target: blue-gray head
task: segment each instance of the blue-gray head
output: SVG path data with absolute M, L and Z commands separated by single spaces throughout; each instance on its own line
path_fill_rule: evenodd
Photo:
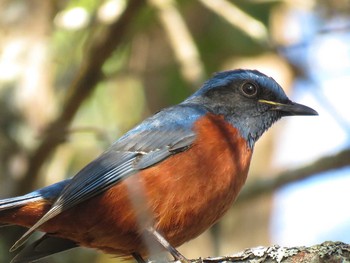
M 203 105 L 212 113 L 223 115 L 225 119 L 238 129 L 243 137 L 248 141 L 252 148 L 255 142 L 271 125 L 282 117 L 296 115 L 317 115 L 316 111 L 306 106 L 292 102 L 286 95 L 281 87 L 274 79 L 263 74 L 256 70 L 244 70 L 240 69 L 238 70 L 226 71 L 215 74 L 211 79 L 204 83 L 203 87 L 186 100 L 184 103 L 191 103 Z

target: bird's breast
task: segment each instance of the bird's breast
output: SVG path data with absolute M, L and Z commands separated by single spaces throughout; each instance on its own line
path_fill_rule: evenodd
M 196 139 L 191 148 L 184 152 L 174 155 L 161 163 L 143 171 L 139 175 L 143 182 L 147 200 L 152 211 L 157 228 L 161 230 L 172 244 L 177 246 L 199 235 L 217 221 L 229 208 L 237 196 L 246 179 L 252 153 L 246 142 L 235 128 L 225 121 L 223 117 L 209 114 L 196 121 L 194 128 Z

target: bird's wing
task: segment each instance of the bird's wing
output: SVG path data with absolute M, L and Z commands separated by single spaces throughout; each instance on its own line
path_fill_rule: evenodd
M 117 141 L 105 152 L 98 158 L 89 164 L 73 177 L 69 183 L 63 190 L 58 198 L 49 211 L 20 238 L 10 250 L 14 250 L 21 246 L 31 234 L 33 232 L 44 223 L 64 211 L 106 190 L 120 181 L 140 170 L 144 169 L 190 147 L 195 139 L 195 134 L 192 128 L 195 121 L 207 112 L 203 109 L 187 105 L 179 105 L 166 109 L 147 119 L 142 123 L 127 133 Z

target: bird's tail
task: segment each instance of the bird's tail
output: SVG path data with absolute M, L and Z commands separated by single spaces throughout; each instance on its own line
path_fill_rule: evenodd
M 65 180 L 22 196 L 14 197 L 0 200 L 0 227 L 4 225 L 19 225 L 27 227 L 30 227 L 44 215 L 50 208 L 59 195 L 71 179 Z M 44 235 L 38 240 L 22 249 L 10 263 L 25 263 L 39 260 L 53 254 L 58 253 L 75 247 L 78 245 L 73 241 L 52 236 Z
M 13 197 L 0 200 L 0 225 L 19 225 L 29 227 L 34 223 L 50 208 L 52 204 L 63 189 L 66 186 L 70 179 L 68 179 L 49 186 L 32 192 L 28 194 L 21 196 Z

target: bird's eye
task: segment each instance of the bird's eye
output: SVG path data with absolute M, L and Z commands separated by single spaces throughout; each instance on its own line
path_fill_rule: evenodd
M 244 83 L 241 87 L 241 90 L 244 96 L 245 95 L 247 97 L 254 97 L 256 96 L 258 92 L 258 88 L 256 84 L 249 82 Z

